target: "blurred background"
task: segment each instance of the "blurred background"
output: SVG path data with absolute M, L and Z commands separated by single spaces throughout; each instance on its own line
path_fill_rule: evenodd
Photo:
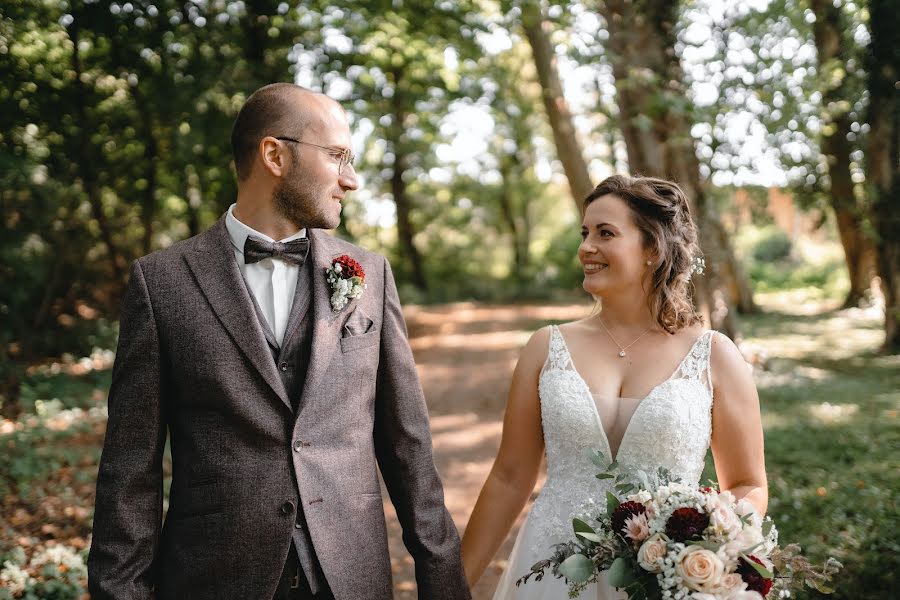
M 754 370 L 762 401 L 772 499 L 769 507 L 786 541 L 798 541 L 814 560 L 833 555 L 845 563 L 834 598 L 892 598 L 900 569 L 897 507 L 900 446 L 900 160 L 900 9 L 895 0 L 589 0 L 585 1 L 407 0 L 360 2 L 194 1 L 4 0 L 0 8 L 0 432 L 0 598 L 83 598 L 96 472 L 106 419 L 106 397 L 116 342 L 118 308 L 132 260 L 207 229 L 235 199 L 229 140 L 231 123 L 249 93 L 268 82 L 292 81 L 338 98 L 350 112 L 362 188 L 347 200 L 339 235 L 388 256 L 394 266 L 434 427 L 436 460 L 446 483 L 448 505 L 462 530 L 497 449 L 506 391 L 519 349 L 538 326 L 585 317 L 592 303 L 579 287 L 580 200 L 608 174 L 637 173 L 674 179 L 686 190 L 700 228 L 707 273 L 696 279 L 696 300 L 711 326 L 735 338 Z M 393 519 L 389 520 L 397 598 L 415 598 L 414 572 Z M 474 593 L 488 599 L 511 545 L 509 540 Z

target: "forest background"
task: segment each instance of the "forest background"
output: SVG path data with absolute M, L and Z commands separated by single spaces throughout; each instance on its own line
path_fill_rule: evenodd
M 893 0 L 589 0 L 585 1 L 475 0 L 286 3 L 269 0 L 156 2 L 7 0 L 0 9 L 0 357 L 0 598 L 78 598 L 84 594 L 84 568 L 119 306 L 132 260 L 208 228 L 234 200 L 236 187 L 228 142 L 233 119 L 250 92 L 266 83 L 291 80 L 341 100 L 351 118 L 361 189 L 348 199 L 337 234 L 388 256 L 394 266 L 433 420 L 436 452 L 454 517 L 461 529 L 496 450 L 506 388 L 517 351 L 535 328 L 589 312 L 577 258 L 581 200 L 605 175 L 628 172 L 674 179 L 686 190 L 699 226 L 707 270 L 696 282 L 696 300 L 711 326 L 735 338 L 754 369 L 763 405 L 773 513 L 786 539 L 799 541 L 815 558 L 833 555 L 846 563 L 835 598 L 889 598 L 900 569 L 897 513 L 900 382 L 900 13 Z M 413 594 L 413 576 L 392 520 L 397 595 Z M 500 554 L 475 596 L 488 597 L 504 559 Z

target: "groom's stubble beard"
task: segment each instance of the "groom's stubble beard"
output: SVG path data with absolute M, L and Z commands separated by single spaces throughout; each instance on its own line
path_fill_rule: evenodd
M 340 224 L 340 215 L 331 215 L 325 210 L 327 202 L 334 202 L 328 189 L 328 185 L 316 186 L 314 182 L 303 177 L 298 154 L 292 152 L 292 159 L 291 170 L 273 190 L 273 206 L 277 213 L 299 229 L 307 228 L 320 229 L 334 229 Z

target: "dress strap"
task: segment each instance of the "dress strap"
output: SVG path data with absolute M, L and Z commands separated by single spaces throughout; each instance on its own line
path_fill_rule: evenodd
M 685 379 L 695 379 L 701 382 L 712 396 L 712 389 L 710 363 L 711 345 L 712 339 L 716 332 L 715 330 L 709 330 L 701 334 L 694 344 L 690 351 L 682 362 L 674 378 Z
M 543 370 L 570 370 L 571 366 L 571 359 L 563 337 L 557 325 L 550 325 L 550 336 L 548 354 Z

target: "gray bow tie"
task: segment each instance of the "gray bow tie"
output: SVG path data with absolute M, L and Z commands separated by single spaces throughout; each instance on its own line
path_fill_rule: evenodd
M 309 238 L 301 238 L 284 243 L 280 242 L 271 242 L 250 236 L 246 238 L 243 252 L 245 264 L 252 264 L 267 258 L 279 258 L 287 262 L 302 266 L 307 256 L 309 249 Z

